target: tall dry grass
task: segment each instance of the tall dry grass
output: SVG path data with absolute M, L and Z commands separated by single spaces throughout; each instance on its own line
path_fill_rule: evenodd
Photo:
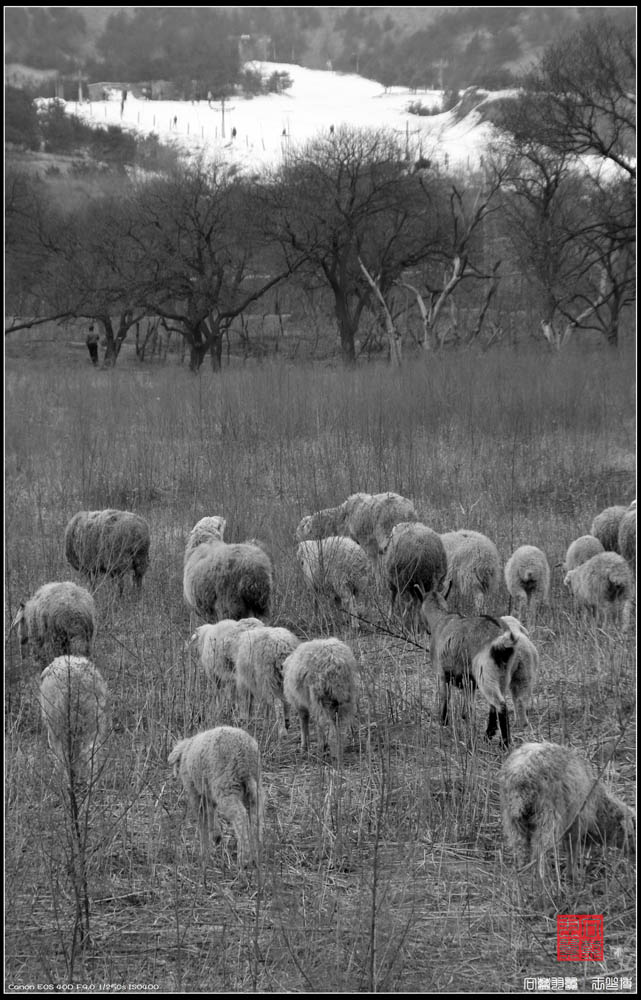
M 503 753 L 482 743 L 483 706 L 470 727 L 455 710 L 451 730 L 440 728 L 426 635 L 404 636 L 398 624 L 386 622 L 387 596 L 382 588 L 369 626 L 350 634 L 331 612 L 317 616 L 296 564 L 294 533 L 300 516 L 359 491 L 395 490 L 413 499 L 424 521 L 440 531 L 462 527 L 483 531 L 495 541 L 504 560 L 521 543 L 537 544 L 554 566 L 600 508 L 632 499 L 635 487 L 634 367 L 625 356 L 494 353 L 437 356 L 396 371 L 376 365 L 354 370 L 273 365 L 192 376 L 176 368 L 94 371 L 88 365 L 32 371 L 13 362 L 6 376 L 5 431 L 6 616 L 9 621 L 20 600 L 48 580 L 74 578 L 62 555 L 63 528 L 76 510 L 111 506 L 132 509 L 147 517 L 152 527 L 151 563 L 140 600 L 103 582 L 95 592 L 101 616 L 95 658 L 112 692 L 114 724 L 107 767 L 93 791 L 84 847 L 90 910 L 90 945 L 74 947 L 76 923 L 65 800 L 36 709 L 37 674 L 30 663 L 21 665 L 15 636 L 6 635 L 6 982 L 154 983 L 166 992 L 437 992 L 522 991 L 524 976 L 577 974 L 583 986 L 597 972 L 620 974 L 634 967 L 635 885 L 630 863 L 614 851 L 598 857 L 580 887 L 557 889 L 536 909 L 502 845 L 496 779 Z M 182 599 L 182 559 L 187 532 L 202 515 L 225 514 L 229 539 L 261 538 L 275 563 L 274 624 L 287 625 L 304 638 L 332 631 L 347 639 L 358 657 L 361 687 L 358 736 L 347 745 L 342 769 L 300 755 L 296 720 L 286 741 L 279 741 L 274 717 L 261 711 L 248 724 L 262 748 L 267 798 L 266 833 L 258 871 L 237 873 L 233 841 L 213 853 L 204 883 L 195 827 L 165 763 L 175 740 L 221 722 L 239 722 L 233 702 L 217 703 L 185 644 L 194 625 Z M 535 738 L 567 742 L 606 766 L 604 777 L 630 803 L 634 795 L 635 640 L 579 624 L 555 569 L 550 606 L 543 609 L 536 637 L 542 666 L 532 718 Z M 556 963 L 555 913 L 605 913 L 606 961 L 597 968 Z M 509 610 L 504 590 L 495 611 Z

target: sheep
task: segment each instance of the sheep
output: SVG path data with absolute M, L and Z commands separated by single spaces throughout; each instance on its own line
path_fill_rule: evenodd
M 547 854 L 553 850 L 557 875 L 559 879 L 558 846 L 562 840 L 568 848 L 571 875 L 581 849 L 589 843 L 608 843 L 633 851 L 636 829 L 636 819 L 634 811 L 611 793 L 598 781 L 590 764 L 571 748 L 548 742 L 532 742 L 523 744 L 512 752 L 503 764 L 499 776 L 501 808 L 505 837 L 515 853 L 518 868 L 537 860 L 540 879 L 544 882 Z
M 460 530 L 440 534 L 447 558 L 447 573 L 444 585 L 444 595 L 451 601 L 454 595 L 464 599 L 468 598 L 473 601 L 475 613 L 481 614 L 488 600 L 497 594 L 501 575 L 501 561 L 498 550 L 493 542 L 482 533 L 466 530 Z
M 342 535 L 349 537 L 361 546 L 375 565 L 386 547 L 393 527 L 400 522 L 413 522 L 419 520 L 412 501 L 393 492 L 377 494 L 358 493 L 353 494 L 337 507 L 325 509 L 303 518 L 298 525 L 296 536 L 298 541 L 325 538 L 329 536 Z
M 281 737 L 285 735 L 290 723 L 289 707 L 285 699 L 283 688 L 283 663 L 302 641 L 285 627 L 266 627 L 248 629 L 239 636 L 236 646 L 235 659 L 235 673 L 238 698 L 247 702 L 247 711 L 251 713 L 252 699 L 272 702 L 276 711 Z
M 71 581 L 50 582 L 41 586 L 31 598 L 21 603 L 11 627 L 17 627 L 23 660 L 28 644 L 37 663 L 45 666 L 52 658 L 62 655 L 69 655 L 76 640 L 85 656 L 91 656 L 97 624 L 97 614 L 94 599 L 87 590 Z
M 618 551 L 625 558 L 633 573 L 636 574 L 636 500 L 634 500 L 622 518 L 619 526 L 618 543 Z
M 595 516 L 590 529 L 590 533 L 600 540 L 605 551 L 619 552 L 618 543 L 618 536 L 620 524 L 623 517 L 629 508 L 620 505 L 616 505 L 605 509 Z
M 537 547 L 530 545 L 523 545 L 516 549 L 505 565 L 504 573 L 507 590 L 517 606 L 517 614 L 520 619 L 525 609 L 527 627 L 534 627 L 536 620 L 537 604 L 547 601 L 550 585 L 550 568 L 545 554 Z
M 134 583 L 139 592 L 142 587 L 142 581 L 149 564 L 150 530 L 147 521 L 139 515 L 128 511 L 112 509 L 90 511 L 80 511 L 73 516 L 67 525 L 64 536 L 65 555 L 72 568 L 82 573 L 94 586 L 100 576 L 109 576 L 118 580 L 120 595 L 123 593 L 125 576 L 131 569 Z
M 264 798 L 262 784 L 260 754 L 257 742 L 249 733 L 237 727 L 221 725 L 180 741 L 175 745 L 168 758 L 174 777 L 180 777 L 189 804 L 198 821 L 202 854 L 205 862 L 209 854 L 211 833 L 218 844 L 221 839 L 219 815 L 232 826 L 237 842 L 237 858 L 239 866 L 245 866 L 258 851 L 251 849 L 260 843 L 264 822 Z
M 508 689 L 512 697 L 518 722 L 525 727 L 528 721 L 527 715 L 538 670 L 539 660 L 538 653 L 520 622 L 511 616 L 506 616 L 499 620 L 486 616 L 464 617 L 456 613 L 449 613 L 446 602 L 439 592 L 430 592 L 421 605 L 421 617 L 431 636 L 430 647 L 432 662 L 437 672 L 440 701 L 441 724 L 446 726 L 449 716 L 449 689 L 452 684 L 463 688 L 469 701 L 477 686 L 490 705 L 486 736 L 488 740 L 492 738 L 498 726 L 502 743 L 507 746 L 510 740 L 509 719 L 505 699 Z
M 421 522 L 403 522 L 393 527 L 388 545 L 383 556 L 382 565 L 391 593 L 391 614 L 398 599 L 404 615 L 417 612 L 422 600 L 429 591 L 442 589 L 447 571 L 447 559 L 444 546 L 439 535 Z
M 58 656 L 42 671 L 39 690 L 39 700 L 43 721 L 47 729 L 49 747 L 58 761 L 68 773 L 71 780 L 93 780 L 107 740 L 110 724 L 107 686 L 100 672 L 88 658 L 79 656 Z
M 565 573 L 576 568 L 594 556 L 605 551 L 600 541 L 591 534 L 581 536 L 573 541 L 569 546 L 566 553 L 565 559 L 562 565 Z
M 340 536 L 331 536 L 321 540 L 309 540 L 300 542 L 297 548 L 297 556 L 306 582 L 316 596 L 325 593 L 332 597 L 339 609 L 349 614 L 350 624 L 358 624 L 362 608 L 359 601 L 369 592 L 373 592 L 375 580 L 370 560 L 361 546 L 348 537 Z
M 356 712 L 357 686 L 357 664 L 353 652 L 346 644 L 333 637 L 302 642 L 283 662 L 283 685 L 285 700 L 298 711 L 301 728 L 301 747 L 306 753 L 309 749 L 309 720 L 312 715 L 320 733 L 324 752 L 328 749 L 330 730 L 334 737 L 332 752 L 334 758 L 340 761 L 340 723 L 353 725 Z
M 205 673 L 214 684 L 219 693 L 235 681 L 235 665 L 239 641 L 246 631 L 265 628 L 263 622 L 255 618 L 245 618 L 240 620 L 226 619 L 216 623 L 199 626 L 191 636 L 187 646 L 196 646 L 200 664 Z
M 594 556 L 576 568 L 567 572 L 564 579 L 564 584 L 570 591 L 578 608 L 586 610 L 594 616 L 598 624 L 604 625 L 608 617 L 620 623 L 625 632 L 628 626 L 634 589 L 634 580 L 632 572 L 624 557 L 610 550 Z
M 272 562 L 267 554 L 256 542 L 229 543 L 223 541 L 226 519 L 216 516 L 202 519 L 192 529 L 186 546 L 183 576 L 183 590 L 186 603 L 207 622 L 215 623 L 221 620 L 253 617 L 265 620 L 269 614 L 273 584 Z

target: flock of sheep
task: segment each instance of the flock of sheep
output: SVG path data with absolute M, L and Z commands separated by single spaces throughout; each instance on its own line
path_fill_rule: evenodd
M 328 595 L 357 628 L 381 580 L 388 592 L 390 611 L 430 635 L 430 657 L 438 679 L 442 724 L 449 722 L 451 686 L 463 689 L 466 712 L 477 687 L 489 705 L 488 740 L 498 731 L 504 747 L 511 742 L 506 695 L 511 695 L 519 725 L 525 726 L 537 679 L 539 656 L 531 635 L 539 605 L 549 597 L 550 569 L 545 553 L 531 544 L 518 547 L 503 567 L 496 546 L 482 533 L 464 530 L 439 534 L 421 522 L 411 501 L 392 492 L 373 495 L 357 492 L 340 505 L 305 516 L 297 527 L 297 556 L 304 579 L 317 600 Z M 290 708 L 299 714 L 302 750 L 309 750 L 311 717 L 326 751 L 341 762 L 342 730 L 356 724 L 360 671 L 350 644 L 332 636 L 303 641 L 287 628 L 272 626 L 273 563 L 259 542 L 226 543 L 224 517 L 202 517 L 189 534 L 184 555 L 183 592 L 187 606 L 204 620 L 188 641 L 219 696 L 232 692 L 247 719 L 256 702 L 273 704 L 281 735 L 290 727 Z M 68 774 L 91 782 L 103 755 L 110 731 L 108 687 L 91 658 L 97 623 L 96 605 L 88 590 L 71 581 L 45 583 L 19 610 L 14 622 L 23 648 L 27 645 L 42 668 L 39 699 L 51 751 Z M 634 845 L 635 814 L 606 790 L 588 763 L 567 746 L 530 742 L 510 752 L 498 776 L 505 833 L 520 866 L 538 860 L 542 879 L 547 855 L 563 841 L 569 848 L 570 864 L 587 840 L 608 841 L 624 847 Z M 240 865 L 254 858 L 263 826 L 264 799 L 258 743 L 243 727 L 219 726 L 178 741 L 167 761 L 181 781 L 199 826 L 203 856 L 207 856 L 211 834 L 220 839 L 219 815 L 230 823 L 237 839 Z M 627 628 L 633 599 L 636 556 L 636 504 L 608 509 L 594 519 L 590 532 L 569 545 L 564 564 L 565 580 L 577 606 L 605 625 L 610 617 Z M 116 578 L 121 595 L 128 572 L 139 589 L 149 563 L 150 529 L 137 513 L 109 510 L 77 512 L 65 530 L 64 547 L 67 561 L 94 585 L 102 575 Z M 484 613 L 496 598 L 502 575 L 517 612 L 496 618 Z M 473 605 L 473 615 L 450 610 L 452 606 Z

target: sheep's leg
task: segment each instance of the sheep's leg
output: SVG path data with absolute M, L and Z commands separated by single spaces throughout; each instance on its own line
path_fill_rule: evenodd
M 626 600 L 623 604 L 621 610 L 621 627 L 624 634 L 627 634 L 629 629 L 631 613 L 631 607 L 632 603 L 630 600 Z
M 301 749 L 307 753 L 309 749 L 309 711 L 305 708 L 299 708 L 298 712 L 300 721 L 301 731 Z
M 277 720 L 279 734 L 282 739 L 285 736 L 289 727 L 289 710 L 286 703 L 277 698 L 274 698 L 274 710 Z
M 449 684 L 442 676 L 439 678 L 440 700 L 440 706 L 441 724 L 444 726 L 448 724 L 449 718 Z
M 510 743 L 510 734 L 509 715 L 507 705 L 505 703 L 498 714 L 499 730 L 500 732 L 501 742 L 504 747 L 508 747 Z
M 529 593 L 527 601 L 527 625 L 528 629 L 535 627 L 537 610 L 537 599 L 535 593 Z
M 232 827 L 237 841 L 237 856 L 239 868 L 251 864 L 251 849 L 249 825 L 247 810 L 235 795 L 221 797 L 218 801 L 218 807 L 221 813 L 228 821 Z

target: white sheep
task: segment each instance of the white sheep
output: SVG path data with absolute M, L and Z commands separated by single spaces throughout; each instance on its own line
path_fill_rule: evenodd
M 564 572 L 574 569 L 585 562 L 592 557 L 605 551 L 600 541 L 594 535 L 588 534 L 579 537 L 572 542 L 568 547 L 563 565 Z
M 273 704 L 278 718 L 280 735 L 284 736 L 289 727 L 289 707 L 285 699 L 283 687 L 283 663 L 302 641 L 285 627 L 250 628 L 243 632 L 237 640 L 235 651 L 235 676 L 239 702 L 246 702 L 248 714 L 252 709 L 252 699 Z
M 50 582 L 41 586 L 31 598 L 21 603 L 11 627 L 17 627 L 23 659 L 28 644 L 36 661 L 42 665 L 61 655 L 70 655 L 75 644 L 86 657 L 91 656 L 97 624 L 97 612 L 93 597 L 87 590 L 71 581 Z
M 391 594 L 391 611 L 393 615 L 397 600 L 404 616 L 416 614 L 424 597 L 430 590 L 442 590 L 447 571 L 447 557 L 440 536 L 430 528 L 419 522 L 396 524 L 392 530 L 388 545 L 383 555 L 382 566 Z
M 540 879 L 544 881 L 547 856 L 553 851 L 557 878 L 559 878 L 559 848 L 563 842 L 568 848 L 571 875 L 582 849 L 589 843 L 610 843 L 633 851 L 635 842 L 636 820 L 634 811 L 618 798 L 611 794 L 597 778 L 591 765 L 571 748 L 548 742 L 523 744 L 512 752 L 502 766 L 499 777 L 501 808 L 505 837 L 515 853 L 517 866 L 521 867 L 537 860 Z
M 191 636 L 187 646 L 195 646 L 201 667 L 220 693 L 235 683 L 235 665 L 239 641 L 246 631 L 265 627 L 263 622 L 255 618 L 244 618 L 239 620 L 225 619 L 216 623 L 199 626 Z
M 375 589 L 375 579 L 370 560 L 361 546 L 350 538 L 343 536 L 330 536 L 324 539 L 303 541 L 297 547 L 297 557 L 306 582 L 316 596 L 326 594 L 334 600 L 339 609 L 349 614 L 349 624 L 357 626 L 364 610 L 362 604 L 365 597 Z
M 633 573 L 636 574 L 636 544 L 637 536 L 636 513 L 636 500 L 634 500 L 622 518 L 619 526 L 618 543 L 618 551 L 625 558 Z
M 285 700 L 298 711 L 301 727 L 301 746 L 304 752 L 309 750 L 309 720 L 311 715 L 319 730 L 324 751 L 329 747 L 331 733 L 333 737 L 332 755 L 339 760 L 341 743 L 340 730 L 341 724 L 353 724 L 356 712 L 358 668 L 354 654 L 346 644 L 335 637 L 302 642 L 286 659 L 283 665 L 283 684 Z
M 478 532 L 467 530 L 459 530 L 440 534 L 447 558 L 447 574 L 443 586 L 444 594 L 451 605 L 457 599 L 469 599 L 473 601 L 475 613 L 480 615 L 487 604 L 498 593 L 502 565 L 497 546 L 486 536 Z
M 110 726 L 108 688 L 100 672 L 88 658 L 77 656 L 58 656 L 41 673 L 39 692 L 39 702 L 43 720 L 46 725 L 50 749 L 71 778 L 93 781 L 102 760 Z
M 386 547 L 393 527 L 400 522 L 418 521 L 418 517 L 413 504 L 409 499 L 392 492 L 376 494 L 359 493 L 353 494 L 337 507 L 325 509 L 303 518 L 298 525 L 296 536 L 299 541 L 324 538 L 337 535 L 347 536 L 359 544 L 375 564 Z
M 431 636 L 430 651 L 432 662 L 437 673 L 440 702 L 441 724 L 446 725 L 449 718 L 449 690 L 451 685 L 462 688 L 467 701 L 471 701 L 474 690 L 477 686 L 490 705 L 486 737 L 491 740 L 498 726 L 502 743 L 507 746 L 510 740 L 509 719 L 506 702 L 507 691 L 511 695 L 519 724 L 525 725 L 539 666 L 538 652 L 520 622 L 510 615 L 498 620 L 487 616 L 466 617 L 448 611 L 446 600 L 437 592 L 430 592 L 421 605 L 421 616 Z
M 252 539 L 242 543 L 226 543 L 222 540 L 227 520 L 218 516 L 202 518 L 191 531 L 186 546 L 184 565 L 184 593 L 187 603 L 209 622 L 229 618 L 236 619 L 255 616 L 263 620 L 269 612 L 273 582 L 272 562 L 262 543 Z
M 72 567 L 87 577 L 94 587 L 100 576 L 110 576 L 117 579 L 121 595 L 124 588 L 124 577 L 132 570 L 135 586 L 141 590 L 143 577 L 149 565 L 150 531 L 147 521 L 139 515 L 128 511 L 113 509 L 80 511 L 71 518 L 65 530 L 64 540 L 65 556 Z
M 273 584 L 273 570 L 271 561 L 264 549 L 254 542 L 226 543 L 223 538 L 226 521 L 221 517 L 202 518 L 193 528 L 187 542 L 184 560 L 183 590 L 186 603 L 206 621 L 212 623 L 225 619 L 237 619 L 254 617 L 264 620 L 269 614 Z
M 594 556 L 576 568 L 567 572 L 564 579 L 564 584 L 571 592 L 578 609 L 586 610 L 594 616 L 598 625 L 604 625 L 609 618 L 620 625 L 625 632 L 628 628 L 632 601 L 634 593 L 634 580 L 632 572 L 624 557 L 612 551 L 606 551 Z
M 547 601 L 550 587 L 550 568 L 547 558 L 540 548 L 530 545 L 524 545 L 517 548 L 506 563 L 504 573 L 507 590 L 517 606 L 517 617 L 522 618 L 524 609 L 527 628 L 535 626 L 538 605 Z
M 257 848 L 262 836 L 264 807 L 259 747 L 255 739 L 243 729 L 223 725 L 205 731 L 177 743 L 168 757 L 174 776 L 180 778 L 191 808 L 198 822 L 202 854 L 205 861 L 209 853 L 211 833 L 218 844 L 221 839 L 220 816 L 231 825 L 237 840 L 237 855 L 239 867 L 246 864 L 253 858 L 257 858 Z
M 620 505 L 616 505 L 605 509 L 595 516 L 590 529 L 591 534 L 598 538 L 602 544 L 605 551 L 619 552 L 618 543 L 618 534 L 621 521 L 626 512 L 630 508 Z

